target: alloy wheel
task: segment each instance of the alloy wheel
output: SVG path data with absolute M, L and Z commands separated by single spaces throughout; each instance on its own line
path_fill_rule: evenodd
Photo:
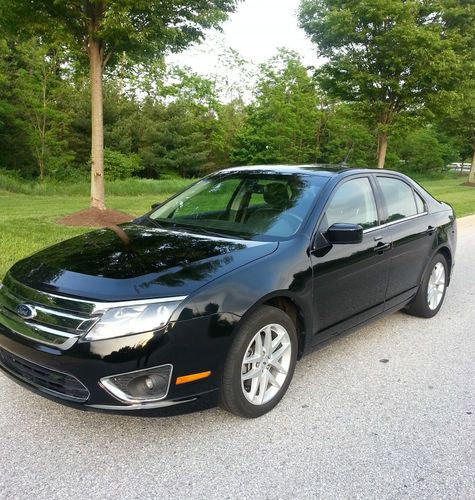
M 256 333 L 247 347 L 242 363 L 241 376 L 241 385 L 244 396 L 251 404 L 258 405 L 266 404 L 278 394 L 288 375 L 291 363 L 292 348 L 289 334 L 283 326 L 278 324 L 269 324 Z
M 428 305 L 431 310 L 435 310 L 439 305 L 443 297 L 445 286 L 446 277 L 445 266 L 441 262 L 437 262 L 434 267 L 432 271 L 429 279 L 427 293 L 427 297 Z

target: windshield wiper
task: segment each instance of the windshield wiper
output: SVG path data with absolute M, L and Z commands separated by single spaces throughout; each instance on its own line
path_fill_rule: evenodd
M 162 229 L 164 229 L 164 226 L 154 219 L 153 219 L 149 216 L 147 216 L 147 220 L 151 222 L 155 227 Z

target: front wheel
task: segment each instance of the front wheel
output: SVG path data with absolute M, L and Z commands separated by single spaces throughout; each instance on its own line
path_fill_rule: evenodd
M 413 301 L 409 305 L 407 310 L 410 314 L 421 317 L 430 318 L 436 315 L 440 309 L 444 300 L 448 281 L 448 268 L 446 258 L 441 254 L 437 254 L 432 260 L 428 267 L 417 294 Z
M 291 319 L 281 310 L 270 306 L 262 306 L 245 319 L 240 327 L 229 352 L 224 369 L 221 387 L 221 403 L 224 408 L 239 416 L 250 418 L 258 417 L 266 413 L 276 406 L 286 392 L 292 378 L 295 367 L 297 355 L 297 336 L 295 326 Z

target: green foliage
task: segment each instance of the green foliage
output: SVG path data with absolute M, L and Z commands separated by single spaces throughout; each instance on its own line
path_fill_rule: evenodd
M 167 67 L 162 56 L 165 45 L 173 51 L 202 36 L 202 28 L 222 20 L 236 2 L 122 2 L 104 3 L 103 22 L 93 36 L 100 42 L 105 65 L 104 96 L 105 179 L 113 181 L 107 192 L 141 191 L 132 176 L 161 179 L 177 176 L 193 178 L 232 164 L 309 163 L 344 163 L 355 166 L 374 166 L 377 162 L 374 145 L 385 135 L 389 142 L 386 166 L 413 172 L 433 173 L 452 161 L 468 160 L 475 153 L 475 4 L 468 0 L 406 1 L 396 0 L 302 0 L 300 21 L 328 62 L 320 69 L 306 68 L 297 54 L 283 50 L 256 71 L 231 48 L 221 59 L 228 71 L 221 79 L 199 76 L 187 68 Z M 0 175 L 0 188 L 33 194 L 60 193 L 66 180 L 72 184 L 67 193 L 87 193 L 91 156 L 91 94 L 78 42 L 87 38 L 82 24 L 86 10 L 95 9 L 103 2 L 83 1 L 85 11 L 78 15 L 76 3 L 21 0 L 15 3 L 0 2 L 0 166 L 21 176 Z M 154 38 L 159 27 L 150 25 L 141 36 L 138 31 L 141 21 L 154 22 L 165 15 L 161 40 Z M 43 186 L 32 181 L 23 183 L 22 179 L 43 178 Z M 24 12 L 23 23 L 12 17 Z M 235 72 L 242 78 L 238 83 L 232 79 Z M 33 17 L 32 5 L 39 9 Z M 131 40 L 122 39 L 128 32 Z
M 327 108 L 325 114 L 324 126 L 322 131 L 321 142 L 321 149 L 322 153 L 319 159 L 320 163 L 337 164 L 343 163 L 357 167 L 366 167 L 374 165 L 374 157 L 372 149 L 374 138 L 368 127 L 363 110 L 358 106 L 345 104 L 334 104 L 331 107 Z
M 457 83 L 462 75 L 455 70 L 456 57 L 451 43 L 443 35 L 444 27 L 440 20 L 438 0 L 421 1 L 417 0 L 358 0 L 351 2 L 344 0 L 303 0 L 301 4 L 300 17 L 301 24 L 313 42 L 317 44 L 320 54 L 329 60 L 317 73 L 323 89 L 333 96 L 348 102 L 357 102 L 365 104 L 372 117 L 374 131 L 378 133 L 381 145 L 386 139 L 398 117 L 403 113 L 414 113 L 419 111 L 431 97 L 443 88 L 449 88 Z M 384 164 L 384 149 L 380 158 Z
M 408 171 L 422 173 L 434 170 L 441 170 L 445 165 L 458 158 L 451 150 L 450 145 L 441 141 L 436 132 L 432 127 L 424 127 L 407 134 L 400 146 L 399 152 L 400 158 L 403 163 L 403 169 Z
M 296 53 L 282 51 L 267 64 L 262 66 L 257 88 L 255 103 L 249 106 L 247 118 L 242 129 L 237 134 L 236 145 L 232 154 L 232 162 L 236 164 L 302 163 L 315 162 L 318 154 L 315 144 L 315 140 L 319 116 L 317 95 L 315 85 Z
M 458 159 L 472 161 L 472 168 L 469 181 L 475 184 L 475 5 L 472 1 L 444 0 L 442 13 L 447 37 L 451 42 L 457 54 L 457 71 L 462 74 L 459 84 L 454 88 L 439 93 L 431 100 L 430 107 L 434 114 L 434 120 L 438 123 L 440 128 L 448 129 L 458 144 L 459 153 Z
M 139 0 L 117 0 L 105 2 L 93 0 L 74 2 L 67 0 L 17 0 L 13 2 L 0 0 L 0 22 L 5 29 L 28 34 L 33 33 L 55 40 L 59 39 L 77 53 L 78 57 L 85 56 L 89 41 L 93 40 L 99 43 L 104 59 L 109 65 L 113 65 L 119 61 L 121 55 L 125 53 L 132 59 L 139 61 L 160 57 L 168 50 L 179 51 L 203 38 L 205 29 L 218 27 L 236 7 L 236 0 L 169 0 L 165 1 Z
M 129 178 L 137 174 L 142 168 L 138 154 L 126 154 L 106 148 L 104 152 L 104 167 L 106 178 L 112 180 Z

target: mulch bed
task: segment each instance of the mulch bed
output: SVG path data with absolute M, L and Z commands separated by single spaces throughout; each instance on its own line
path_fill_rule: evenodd
M 99 227 L 103 227 L 131 221 L 136 217 L 124 212 L 108 209 L 104 210 L 100 210 L 96 208 L 88 208 L 66 216 L 56 221 L 59 224 L 67 226 Z

